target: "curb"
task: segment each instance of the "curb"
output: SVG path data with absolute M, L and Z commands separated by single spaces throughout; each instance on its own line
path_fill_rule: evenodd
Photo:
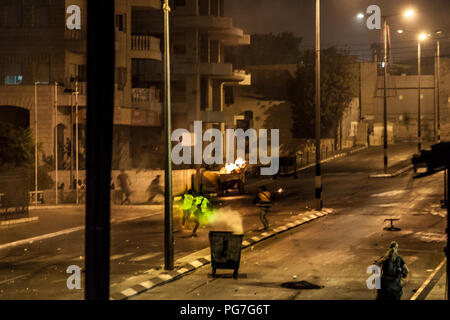
M 25 218 L 9 220 L 7 221 L 2 221 L 0 222 L 0 226 L 4 226 L 11 225 L 19 224 L 28 222 L 37 221 L 40 219 L 36 216 L 36 217 Z
M 413 169 L 413 165 L 412 164 L 393 172 L 395 173 L 377 174 L 369 175 L 369 178 L 389 178 L 399 176 L 399 175 L 412 169 Z
M 321 160 L 320 164 L 321 163 L 325 163 L 331 161 L 335 159 L 344 157 L 366 149 L 369 147 L 365 146 L 363 147 L 357 148 L 352 150 L 340 153 L 328 158 Z M 316 164 L 317 163 L 312 163 L 310 164 L 305 166 L 297 169 L 297 172 L 299 172 L 315 166 Z
M 138 295 L 153 288 L 169 283 L 182 277 L 193 271 L 211 263 L 211 256 L 207 255 L 184 265 L 176 270 L 168 272 L 167 271 L 155 277 L 126 289 L 120 292 L 112 294 L 110 298 L 112 300 L 125 300 Z M 262 233 L 257 236 L 248 237 L 242 241 L 242 250 L 247 248 L 274 236 L 295 228 L 299 226 L 328 215 L 333 211 L 329 209 L 325 209 L 321 211 L 313 211 L 305 217 L 297 219 L 284 225 Z

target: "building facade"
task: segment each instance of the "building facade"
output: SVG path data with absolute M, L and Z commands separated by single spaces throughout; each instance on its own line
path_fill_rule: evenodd
M 68 169 L 73 166 L 73 151 L 75 144 L 75 124 L 78 118 L 81 162 L 83 158 L 86 97 L 86 0 L 0 0 L 0 96 L 0 117 L 15 123 L 23 122 L 33 130 L 42 146 L 38 159 L 50 158 L 58 154 L 58 169 Z M 160 0 L 115 0 L 115 78 L 113 168 L 161 168 L 163 161 L 163 87 L 163 17 Z M 232 65 L 224 60 L 223 47 L 248 44 L 251 39 L 240 29 L 233 27 L 231 18 L 224 17 L 224 0 L 173 0 L 171 4 L 171 28 L 173 128 L 191 128 L 194 120 L 202 120 L 206 126 L 225 129 L 225 117 L 223 113 L 223 87 L 225 83 L 245 81 L 249 76 L 243 72 L 234 70 Z M 72 13 L 66 11 L 72 4 L 81 8 L 81 29 L 69 30 L 65 23 Z M 77 118 L 75 109 L 79 110 Z

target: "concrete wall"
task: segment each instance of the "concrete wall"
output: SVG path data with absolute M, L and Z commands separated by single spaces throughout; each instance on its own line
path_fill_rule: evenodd
M 125 170 L 130 179 L 132 194 L 130 197 L 132 204 L 144 203 L 148 198 L 147 188 L 148 188 L 151 182 L 157 175 L 161 175 L 161 187 L 164 191 L 164 170 Z M 188 189 L 191 188 L 192 176 L 195 176 L 196 170 L 174 170 L 172 175 L 173 191 L 173 195 L 179 195 L 183 193 Z M 70 171 L 64 170 L 66 171 L 58 171 L 58 184 L 64 183 L 65 196 L 64 197 L 68 202 L 68 198 L 73 201 L 73 195 L 69 196 L 70 190 Z M 47 204 L 55 203 L 55 189 L 50 190 L 46 190 L 44 197 Z M 117 191 L 120 190 L 117 178 L 120 173 L 118 170 L 112 170 L 112 177 Z M 79 170 L 79 179 L 84 180 L 85 178 L 85 171 Z M 54 171 L 50 173 L 53 180 L 55 180 L 55 173 Z M 159 197 L 154 201 L 163 201 L 163 197 Z

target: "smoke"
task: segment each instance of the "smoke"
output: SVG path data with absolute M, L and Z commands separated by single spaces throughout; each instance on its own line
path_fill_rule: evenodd
M 236 234 L 244 234 L 242 217 L 240 216 L 239 212 L 232 210 L 228 208 L 222 208 L 216 211 L 215 211 L 211 218 L 209 222 L 210 226 L 216 231 L 230 231 Z

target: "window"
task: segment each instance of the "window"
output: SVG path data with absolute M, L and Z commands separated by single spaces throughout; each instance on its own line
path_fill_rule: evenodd
M 175 9 L 177 7 L 185 7 L 186 5 L 186 0 L 176 0 L 174 1 L 175 5 Z
M 35 26 L 38 27 L 49 27 L 50 25 L 50 10 L 49 6 L 38 6 L 40 7 L 36 7 L 35 14 Z
M 209 8 L 209 4 L 210 0 L 199 0 L 199 12 L 200 16 L 209 16 L 209 12 L 210 12 Z
M 22 66 L 23 65 L 14 63 L 12 64 L 6 65 L 6 73 L 5 84 L 8 85 L 18 85 L 22 84 L 23 79 L 22 72 Z
M 78 65 L 78 80 L 81 82 L 86 82 L 87 80 L 87 70 L 86 65 Z
M 50 65 L 47 63 L 39 63 L 41 64 L 37 64 L 36 67 L 35 80 L 40 82 L 43 83 L 48 83 L 50 80 Z
M 207 63 L 209 62 L 209 44 L 208 35 L 206 34 L 200 34 L 199 39 L 199 56 L 200 62 Z
M 172 81 L 173 98 L 173 102 L 176 103 L 182 103 L 186 102 L 186 85 L 184 81 L 174 81 L 173 83 Z
M 205 110 L 208 108 L 209 96 L 208 92 L 209 88 L 208 83 L 208 79 L 206 78 L 202 78 L 201 81 L 200 93 L 201 95 L 201 107 L 200 105 L 201 110 Z
M 219 41 L 217 40 L 211 40 L 210 44 L 210 48 L 211 62 L 214 63 L 218 63 L 220 62 Z
M 116 28 L 118 31 L 125 32 L 125 14 L 119 13 L 120 14 L 116 14 L 116 23 L 115 21 Z
M 219 16 L 219 5 L 218 0 L 211 0 L 211 16 Z
M 175 44 L 173 48 L 174 52 L 174 54 L 179 55 L 185 55 L 186 53 L 186 46 L 182 44 Z
M 5 23 L 6 27 L 22 27 L 22 6 L 17 4 L 13 4 L 15 5 L 8 5 L 5 9 Z

